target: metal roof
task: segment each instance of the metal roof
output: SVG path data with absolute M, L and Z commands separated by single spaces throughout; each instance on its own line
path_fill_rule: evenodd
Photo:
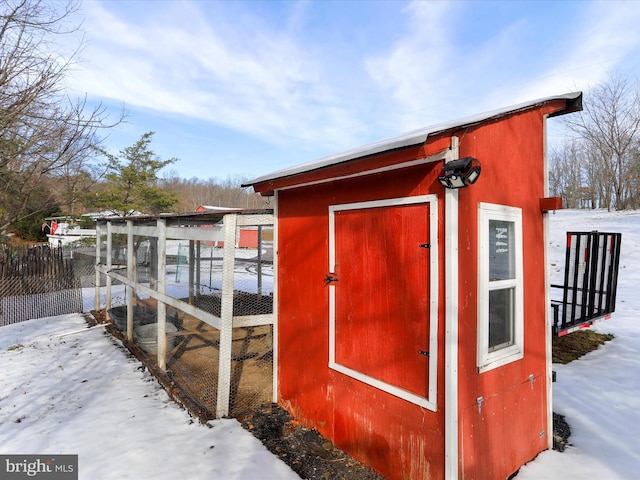
M 556 116 L 582 110 L 582 92 L 574 92 L 561 95 L 547 97 L 459 119 L 438 124 L 399 135 L 391 138 L 378 141 L 339 153 L 324 157 L 313 161 L 277 171 L 254 179 L 242 186 L 250 186 L 319 169 L 388 151 L 404 148 L 421 144 L 425 142 L 427 137 L 447 131 L 471 126 L 485 121 L 528 109 L 556 100 L 567 100 L 567 107 L 563 110 L 555 113 L 551 116 Z
M 190 212 L 186 213 L 174 213 L 150 214 L 131 216 L 120 216 L 102 217 L 97 219 L 97 224 L 104 224 L 108 222 L 121 223 L 131 220 L 135 223 L 143 223 L 160 219 L 165 219 L 169 222 L 198 223 L 210 223 L 222 220 L 224 216 L 228 214 L 249 215 L 257 215 L 272 214 L 274 209 L 228 209 L 230 210 L 218 211 Z

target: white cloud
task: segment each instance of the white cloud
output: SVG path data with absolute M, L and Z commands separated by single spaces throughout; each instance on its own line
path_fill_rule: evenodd
M 235 19 L 232 25 L 221 18 L 207 18 L 204 12 L 211 4 L 161 2 L 159 11 L 149 11 L 149 15 L 134 23 L 106 9 L 112 5 L 91 2 L 86 5 L 88 44 L 85 53 L 90 59 L 74 74 L 72 87 L 81 92 L 88 91 L 90 96 L 121 101 L 130 107 L 140 107 L 166 113 L 198 118 L 265 138 L 275 143 L 285 136 L 287 140 L 320 138 L 319 132 L 345 140 L 356 121 L 354 116 L 340 106 L 321 70 L 309 57 L 303 46 L 297 44 L 284 32 L 274 31 L 247 11 L 241 20 Z M 292 13 L 291 29 L 303 20 L 304 13 L 297 6 Z
M 608 79 L 611 73 L 628 73 L 629 61 L 638 66 L 638 48 L 640 44 L 640 2 L 597 2 L 592 4 L 586 4 L 584 9 L 576 12 L 574 33 L 554 55 L 555 62 L 546 70 L 522 89 L 523 95 L 531 97 L 534 91 L 539 96 L 573 90 L 586 90 Z
M 606 79 L 609 71 L 625 68 L 630 58 L 638 58 L 636 53 L 640 42 L 640 2 L 560 3 L 564 18 L 555 18 L 559 10 L 549 11 L 540 10 L 540 4 L 517 4 L 509 11 L 496 12 L 493 29 L 473 17 L 482 5 L 471 2 L 415 2 L 406 10 L 407 18 L 404 35 L 385 52 L 376 54 L 367 60 L 368 72 L 389 99 L 387 106 L 388 118 L 406 130 L 441 121 L 580 88 L 586 88 Z M 465 35 L 479 34 L 476 42 L 466 41 Z M 554 30 L 548 26 L 560 26 Z
M 387 118 L 406 124 L 411 124 L 414 109 L 419 108 L 425 104 L 425 99 L 432 99 L 442 95 L 442 88 L 451 74 L 449 69 L 450 65 L 451 47 L 447 34 L 447 18 L 451 13 L 451 4 L 444 2 L 418 2 L 410 5 L 405 11 L 407 20 L 406 33 L 397 44 L 392 46 L 389 52 L 375 55 L 366 60 L 366 67 L 372 78 L 388 96 L 385 102 L 397 115 L 401 113 L 403 118 Z
M 478 3 L 454 2 L 414 2 L 406 11 L 407 16 L 406 33 L 385 54 L 378 54 L 368 59 L 367 64 L 371 76 L 389 97 L 388 109 L 391 113 L 389 119 L 400 125 L 402 130 L 408 130 L 503 106 L 505 99 L 492 104 L 486 100 L 495 92 L 502 96 L 518 74 L 513 64 L 522 57 L 519 47 L 526 41 L 529 30 L 526 19 L 518 18 L 500 24 L 499 28 L 492 30 L 473 17 Z
M 334 6 L 311 2 L 256 4 L 249 2 L 141 2 L 134 4 L 147 10 L 137 17 L 129 10 L 130 2 L 91 2 L 84 3 L 88 44 L 72 84 L 78 93 L 168 115 L 178 115 L 229 128 L 289 149 L 311 148 L 329 153 L 419 127 L 552 94 L 561 93 L 598 82 L 630 58 L 639 45 L 640 2 L 570 3 L 495 3 L 449 1 L 378 4 L 338 3 Z M 385 6 L 370 17 L 363 15 L 364 9 Z M 339 13 L 361 16 L 347 20 L 330 16 Z M 545 9 L 563 11 L 562 19 Z M 490 14 L 491 25 L 484 24 Z

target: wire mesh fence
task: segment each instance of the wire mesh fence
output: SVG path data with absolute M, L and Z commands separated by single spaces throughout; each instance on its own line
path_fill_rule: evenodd
M 159 238 L 153 235 L 112 236 L 112 246 L 104 245 L 100 252 L 100 264 L 109 264 L 111 294 L 104 295 L 101 288 L 100 309 L 106 309 L 114 326 L 113 333 L 120 338 L 149 366 L 162 365 L 161 358 L 165 361 L 163 369 L 173 388 L 178 389 L 203 416 L 238 415 L 251 408 L 273 401 L 273 281 L 273 228 L 268 226 L 238 228 L 231 249 L 221 241 L 178 240 L 169 238 L 164 245 L 164 268 L 157 265 Z M 158 339 L 158 298 L 166 307 L 166 356 L 161 355 Z M 233 323 L 229 341 L 225 340 L 223 328 L 225 297 L 230 295 Z M 135 286 L 133 304 L 133 334 L 131 341 L 127 341 L 127 319 L 129 288 Z M 233 256 L 233 269 L 229 271 L 228 254 Z M 229 376 L 227 393 L 223 389 L 225 375 Z M 165 292 L 168 299 L 155 292 Z M 182 227 L 198 228 L 187 224 Z
M 42 245 L 16 250 L 5 248 L 0 252 L 0 326 L 7 325 L 31 319 L 82 311 L 82 299 L 81 280 L 76 276 L 71 260 L 65 256 L 62 249 L 50 248 L 46 245 Z
M 204 241 L 169 239 L 160 246 L 157 236 L 112 234 L 110 247 L 103 239 L 98 252 L 95 245 L 71 244 L 53 248 L 45 245 L 20 252 L 0 252 L 0 326 L 25 320 L 78 312 L 91 312 L 100 320 L 111 320 L 107 330 L 120 339 L 152 370 L 158 370 L 159 360 L 158 323 L 158 291 L 162 290 L 167 296 L 165 329 L 167 345 L 164 367 L 160 373 L 169 379 L 171 389 L 177 389 L 201 417 L 212 418 L 223 414 L 237 416 L 251 408 L 273 402 L 273 227 L 261 225 L 234 228 L 233 247 L 220 240 Z M 224 338 L 223 326 L 224 308 L 231 309 L 232 327 L 229 340 Z M 133 336 L 127 339 L 127 314 L 129 306 L 133 306 Z M 157 262 L 159 248 L 163 248 L 165 267 L 160 270 Z M 228 375 L 228 392 L 224 392 L 221 376 Z M 96 265 L 105 267 L 100 276 L 96 276 Z M 233 268 L 229 269 L 228 255 L 233 255 Z M 187 222 L 180 227 L 199 228 Z M 220 400 L 228 405 L 221 409 Z
M 216 395 L 219 377 L 220 339 L 220 331 L 192 317 L 186 316 L 181 321 L 183 328 L 188 334 L 174 337 L 174 347 L 170 352 L 167 361 L 167 369 L 173 380 L 195 395 L 199 404 L 213 417 L 217 409 L 217 399 Z M 231 355 L 232 364 L 229 409 L 231 415 L 239 414 L 250 408 L 272 402 L 273 348 L 272 325 L 233 328 Z

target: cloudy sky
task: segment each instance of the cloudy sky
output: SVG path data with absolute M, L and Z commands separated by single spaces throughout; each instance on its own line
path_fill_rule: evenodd
M 128 113 L 127 122 L 116 128 L 105 143 L 114 153 L 135 142 L 144 132 L 155 131 L 152 149 L 163 158 L 176 157 L 180 161 L 171 167 L 179 177 L 224 178 L 231 176 L 254 177 L 422 127 L 550 95 L 591 88 L 616 73 L 640 78 L 640 1 L 416 1 L 147 1 L 83 1 L 81 11 L 85 46 L 68 82 L 72 93 L 104 104 L 115 116 L 124 107 Z

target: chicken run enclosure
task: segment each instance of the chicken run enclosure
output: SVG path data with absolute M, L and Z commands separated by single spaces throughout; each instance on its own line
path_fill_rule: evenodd
M 273 332 L 273 216 L 271 210 L 193 213 L 191 214 L 107 218 L 98 221 L 96 248 L 96 311 L 105 312 L 112 325 L 109 330 L 120 339 L 151 369 L 157 372 L 189 407 L 197 410 L 200 417 L 220 417 L 238 414 L 250 408 L 273 401 L 273 368 L 274 363 Z

